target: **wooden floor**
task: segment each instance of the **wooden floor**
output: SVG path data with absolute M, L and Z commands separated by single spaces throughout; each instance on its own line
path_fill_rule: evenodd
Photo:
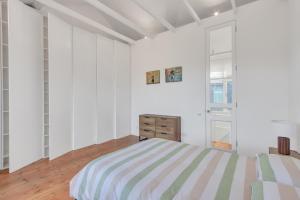
M 0 200 L 18 200 L 20 199 L 25 200 L 29 199 L 40 200 L 38 199 L 47 200 L 58 200 L 71 199 L 69 196 L 69 182 L 74 175 L 79 171 L 90 161 L 104 154 L 120 149 L 138 142 L 138 137 L 134 136 L 129 136 L 124 138 L 107 142 L 103 144 L 95 145 L 82 149 L 71 152 L 57 159 L 50 161 L 46 159 L 41 160 L 12 174 L 4 173 L 0 173 Z
M 227 150 L 232 150 L 232 145 L 227 143 L 214 141 L 213 140 L 212 145 L 213 147 L 218 149 Z

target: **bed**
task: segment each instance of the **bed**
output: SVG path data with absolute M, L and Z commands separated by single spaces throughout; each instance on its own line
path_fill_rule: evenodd
M 71 181 L 70 186 L 70 195 L 77 200 L 89 200 L 93 199 L 102 200 L 127 199 L 132 200 L 139 199 L 152 200 L 161 199 L 165 200 L 170 199 L 220 199 L 224 200 L 229 199 L 251 199 L 251 184 L 256 181 L 256 167 L 255 158 L 246 157 L 233 153 L 211 149 L 203 148 L 196 146 L 162 139 L 154 138 L 131 146 L 121 150 L 102 156 L 86 165 Z

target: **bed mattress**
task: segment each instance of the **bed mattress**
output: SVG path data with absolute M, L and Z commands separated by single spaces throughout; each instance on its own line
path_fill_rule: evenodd
M 251 185 L 256 179 L 256 174 L 255 159 L 228 152 L 204 148 L 192 145 L 155 138 L 145 141 L 139 143 L 118 151 L 102 156 L 86 165 L 71 181 L 70 186 L 70 195 L 74 198 L 80 200 L 89 200 L 93 199 L 98 200 L 130 200 L 141 199 L 145 200 L 170 199 L 202 199 L 206 200 L 215 199 L 220 199 L 224 200 L 228 199 L 237 200 L 244 199 L 246 200 L 251 199 Z

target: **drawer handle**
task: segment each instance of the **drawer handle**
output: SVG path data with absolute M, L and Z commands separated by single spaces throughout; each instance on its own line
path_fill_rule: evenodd
M 161 125 L 162 128 L 166 128 L 168 126 L 164 125 Z
M 150 132 L 150 130 L 144 129 L 145 132 Z
M 144 123 L 144 125 L 151 125 L 148 123 Z
M 167 135 L 167 133 L 162 132 L 159 134 L 166 135 Z
M 147 118 L 149 118 L 151 117 L 145 116 L 143 117 Z

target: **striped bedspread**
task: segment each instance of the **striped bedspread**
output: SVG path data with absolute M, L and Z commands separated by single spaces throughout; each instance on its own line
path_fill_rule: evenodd
M 257 157 L 258 162 L 257 163 L 259 179 L 263 181 L 267 181 L 278 182 L 289 185 L 294 186 L 300 187 L 300 160 L 297 159 L 290 156 L 285 156 L 273 154 L 270 155 L 266 154 L 259 154 Z
M 300 200 L 300 188 L 295 187 L 275 182 L 266 182 L 258 181 L 252 184 L 252 200 Z
M 70 186 L 70 195 L 79 200 L 88 200 L 95 199 L 112 200 L 116 199 L 125 200 L 133 200 L 137 199 L 148 200 L 157 200 L 180 199 L 184 200 L 193 199 L 199 199 L 208 200 L 212 199 L 223 200 L 230 199 L 234 200 L 247 199 L 251 199 L 251 185 L 256 179 L 255 159 L 244 157 L 234 153 L 202 148 L 192 145 L 159 139 L 156 138 L 139 143 L 118 151 L 102 156 L 86 165 L 71 181 Z

